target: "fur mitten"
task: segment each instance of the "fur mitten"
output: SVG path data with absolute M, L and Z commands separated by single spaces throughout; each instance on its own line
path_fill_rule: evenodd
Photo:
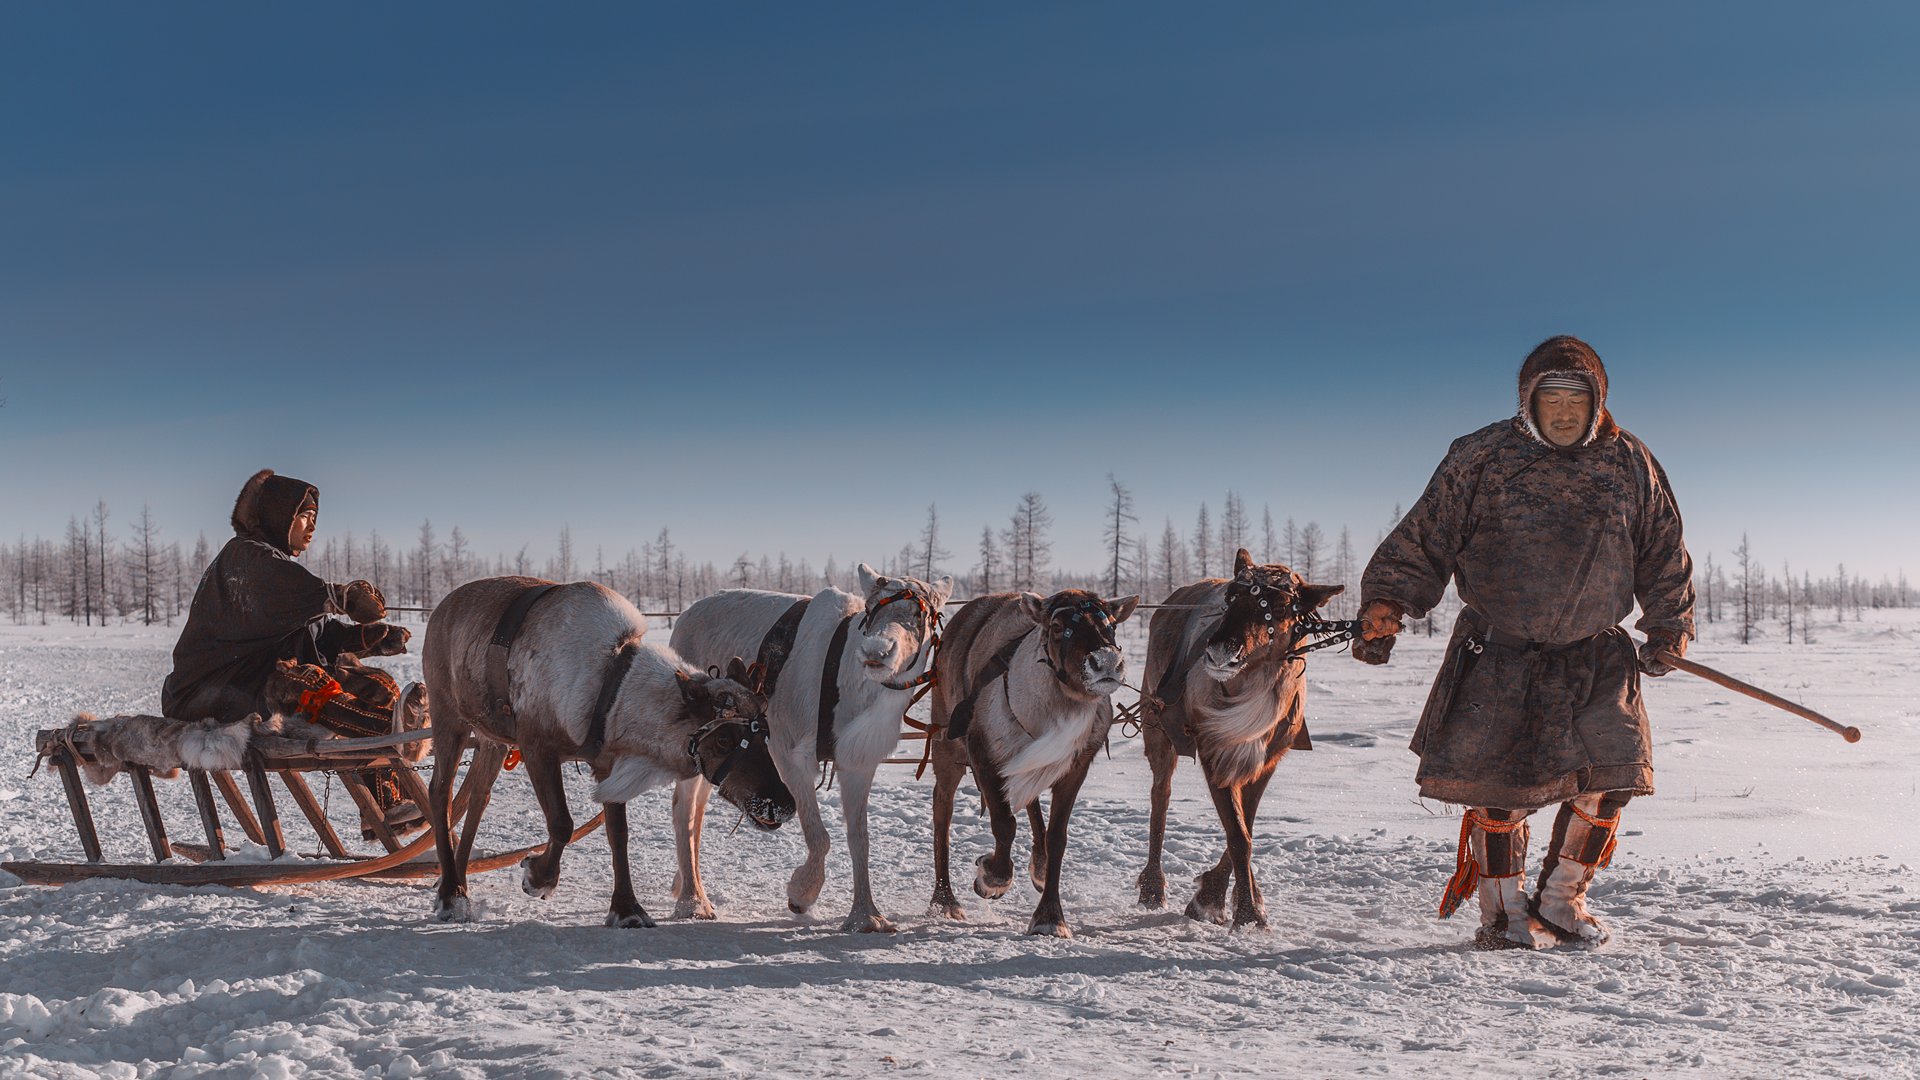
M 406 627 L 388 624 L 380 624 L 361 628 L 367 644 L 359 651 L 361 655 L 382 656 L 391 656 L 405 653 L 412 634 Z
M 1370 640 L 1364 639 L 1354 639 L 1351 646 L 1351 653 L 1354 658 L 1368 664 L 1382 665 L 1388 662 L 1396 637 L 1388 636 Z
M 354 623 L 365 624 L 377 622 L 387 617 L 387 610 L 383 594 L 376 586 L 366 580 L 356 580 L 346 584 L 342 590 L 342 610 Z

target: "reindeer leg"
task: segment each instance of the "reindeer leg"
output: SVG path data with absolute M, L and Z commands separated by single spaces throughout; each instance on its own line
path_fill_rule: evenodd
M 427 812 L 435 843 L 440 871 L 432 913 L 433 920 L 439 922 L 471 922 L 473 917 L 466 887 L 466 850 L 457 851 L 451 833 L 450 816 L 454 778 L 466 739 L 466 725 L 450 716 L 433 730 L 434 771 L 429 787 Z M 476 824 L 485 805 L 483 797 L 470 800 L 467 820 L 469 830 Z
M 473 761 L 469 768 L 467 786 L 469 793 L 469 801 L 457 850 L 458 863 L 463 867 L 468 865 L 481 818 L 490 801 L 491 790 L 499 775 L 508 750 L 506 746 L 483 739 L 475 749 Z M 435 777 L 440 772 L 436 764 Z
M 1228 839 L 1226 849 L 1215 866 L 1196 877 L 1196 893 L 1184 912 L 1188 918 L 1224 925 L 1230 923 L 1226 908 L 1227 893 L 1233 879 L 1232 837 L 1239 829 L 1239 811 L 1237 799 L 1230 803 L 1225 801 L 1231 793 L 1214 785 L 1209 778 L 1207 786 Z
M 638 903 L 633 891 L 629 859 L 628 843 L 629 837 L 627 806 L 624 802 L 603 804 L 604 825 L 611 854 L 614 884 L 606 926 L 621 928 L 652 928 L 656 923 Z
M 870 858 L 869 848 L 868 807 L 873 772 L 850 769 L 840 772 L 841 800 L 853 877 L 853 899 L 851 911 L 841 929 L 850 932 L 894 932 L 896 928 L 880 911 L 872 898 L 869 872 Z
M 1047 860 L 1045 887 L 1028 928 L 1028 934 L 1069 938 L 1073 935 L 1064 916 L 1060 898 L 1062 871 L 1067 843 L 1069 821 L 1080 790 L 1098 748 L 1085 750 L 1065 775 L 1053 785 L 1050 812 L 1051 819 L 1047 836 Z
M 976 764 L 982 758 L 977 758 L 973 772 L 988 808 L 995 846 L 991 854 L 977 857 L 973 886 L 975 893 L 990 900 L 1001 898 L 1010 888 L 1013 872 L 1011 849 L 1017 833 L 1017 821 L 1008 801 L 1003 782 L 989 760 L 985 769 Z M 981 757 L 986 757 L 982 748 Z
M 1037 799 L 1026 808 L 1032 841 L 1032 846 L 1029 867 L 1030 880 L 1037 891 L 1044 889 L 1047 858 L 1047 838 L 1045 817 Z
M 575 826 L 566 803 L 559 757 L 546 748 L 535 749 L 522 745 L 523 766 L 534 786 L 537 800 L 545 816 L 550 839 L 544 851 L 523 861 L 522 888 L 530 895 L 543 900 L 550 897 L 557 883 L 560 858 Z
M 930 731 L 929 738 L 937 738 L 932 754 L 935 783 L 932 802 L 933 848 L 935 879 L 933 892 L 928 911 L 929 915 L 965 920 L 965 912 L 954 895 L 950 881 L 950 828 L 956 791 L 967 770 L 964 749 Z
M 1246 783 L 1240 791 L 1241 816 L 1246 831 L 1248 855 L 1245 866 L 1236 874 L 1234 926 L 1251 924 L 1260 929 L 1268 928 L 1267 911 L 1251 864 L 1251 838 L 1260 801 L 1273 773 L 1273 768 L 1270 764 L 1267 769 Z
M 672 807 L 677 865 L 672 891 L 675 903 L 673 918 L 715 919 L 715 910 L 705 891 L 699 868 L 699 859 L 705 812 L 712 788 L 703 776 L 696 776 L 675 784 Z
M 807 857 L 791 874 L 787 888 L 788 907 L 794 914 L 805 914 L 817 900 L 825 879 L 825 863 L 832 844 L 814 787 L 816 780 L 810 753 L 804 761 L 774 748 L 773 758 L 781 778 L 795 798 L 796 818 L 800 821 L 807 848 Z
M 1235 883 L 1235 908 L 1232 924 L 1237 926 L 1254 921 L 1249 894 L 1245 887 L 1250 865 L 1250 838 L 1242 808 L 1239 788 L 1208 785 L 1224 830 L 1227 851 L 1221 867 L 1208 872 L 1209 876 L 1220 873 L 1223 866 L 1229 872 L 1220 878 L 1221 894 L 1217 898 L 1219 913 L 1224 917 L 1224 887 L 1231 878 Z M 1214 921 L 1225 922 L 1223 917 Z M 1197 895 L 1195 903 L 1201 902 Z
M 1173 777 L 1179 758 L 1171 743 L 1156 724 L 1144 725 L 1145 755 L 1152 770 L 1149 845 L 1146 864 L 1137 880 L 1140 905 L 1157 911 L 1165 906 L 1166 878 L 1162 863 L 1167 815 Z

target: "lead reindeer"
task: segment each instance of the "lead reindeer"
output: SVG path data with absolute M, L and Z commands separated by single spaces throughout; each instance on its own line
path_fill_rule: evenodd
M 834 761 L 852 867 L 852 905 L 843 930 L 891 932 L 894 928 L 873 900 L 869 874 L 868 800 L 875 771 L 898 744 L 903 716 L 933 656 L 942 609 L 954 588 L 950 577 L 930 583 L 907 577 L 883 577 L 863 563 L 859 567 L 860 597 L 830 587 L 811 597 L 752 590 L 727 590 L 696 602 L 675 622 L 672 647 L 697 663 L 735 655 L 756 655 L 769 671 L 769 748 L 779 772 L 792 792 L 808 848 L 805 861 L 792 872 L 786 892 L 790 909 L 803 914 L 815 904 L 822 888 L 830 842 L 814 787 L 820 764 Z M 697 776 L 676 787 L 674 821 L 679 864 L 675 885 L 676 917 L 714 917 L 701 880 L 698 862 L 700 833 L 709 786 Z
M 523 863 L 523 889 L 544 899 L 556 886 L 561 855 L 574 829 L 560 775 L 564 760 L 586 760 L 598 782 L 594 798 L 603 804 L 615 878 L 607 925 L 642 928 L 655 925 L 634 897 L 629 866 L 626 802 L 648 789 L 702 774 L 762 828 L 775 828 L 792 814 L 792 803 L 765 750 L 764 697 L 757 691 L 758 675 L 733 657 L 725 675 L 697 670 L 665 647 L 642 644 L 647 621 L 625 598 L 594 582 L 556 584 L 524 577 L 497 577 L 465 583 L 437 604 L 427 627 L 422 666 L 434 696 L 434 770 L 428 807 L 441 869 L 433 916 L 440 921 L 470 921 L 465 872 L 477 826 L 507 747 L 517 747 L 548 825 L 549 846 Z M 470 771 L 472 800 L 457 848 L 448 827 L 452 782 L 470 729 L 484 736 Z
M 1175 590 L 1151 622 L 1143 697 L 1145 754 L 1153 770 L 1148 861 L 1138 879 L 1140 904 L 1156 909 L 1164 906 L 1166 882 L 1161 859 L 1172 779 L 1179 756 L 1197 756 L 1225 834 L 1226 849 L 1217 865 L 1200 875 L 1187 916 L 1225 924 L 1228 880 L 1234 885 L 1233 925 L 1268 926 L 1265 907 L 1251 865 L 1251 835 L 1262 795 L 1279 761 L 1292 748 L 1310 748 L 1305 725 L 1305 658 L 1295 653 L 1317 622 L 1311 614 L 1345 586 L 1311 585 L 1283 564 L 1257 565 L 1245 548 L 1236 553 L 1233 579 L 1207 579 Z
M 1071 811 L 1111 719 L 1109 696 L 1125 683 L 1125 659 L 1115 640 L 1115 628 L 1135 611 L 1138 597 L 1105 600 L 1085 590 L 1065 590 L 1044 598 L 1032 593 L 992 594 L 971 601 L 953 618 L 937 661 L 930 739 L 936 781 L 933 802 L 935 880 L 930 913 L 964 919 L 949 880 L 949 834 L 955 792 L 970 767 L 990 813 L 995 849 L 975 862 L 974 892 L 991 900 L 1004 895 L 1011 885 L 1016 813 L 1026 809 L 1034 832 L 1034 857 L 1029 873 L 1042 893 L 1027 932 L 1071 938 L 1059 895 Z M 1049 822 L 1038 807 L 1039 796 L 1050 789 Z

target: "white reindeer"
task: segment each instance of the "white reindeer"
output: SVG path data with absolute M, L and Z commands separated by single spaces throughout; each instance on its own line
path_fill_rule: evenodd
M 821 892 L 830 842 L 815 789 L 822 760 L 834 761 L 853 870 L 852 906 L 842 928 L 851 932 L 892 932 L 895 928 L 873 901 L 869 872 L 868 799 L 875 771 L 897 746 L 904 713 L 931 659 L 941 610 L 953 591 L 950 577 L 930 584 L 911 578 L 883 578 L 864 563 L 857 568 L 864 598 L 830 587 L 812 597 L 752 590 L 727 590 L 694 603 L 678 620 L 671 637 L 672 648 L 695 663 L 721 662 L 733 656 L 758 657 L 778 672 L 769 676 L 768 746 L 780 775 L 792 793 L 809 852 L 792 874 L 787 887 L 788 906 L 797 914 L 811 910 Z M 714 918 L 699 872 L 700 831 L 710 785 L 695 777 L 676 786 L 674 812 L 678 867 L 674 891 L 676 917 Z M 784 618 L 798 620 L 789 646 L 782 635 L 768 636 Z

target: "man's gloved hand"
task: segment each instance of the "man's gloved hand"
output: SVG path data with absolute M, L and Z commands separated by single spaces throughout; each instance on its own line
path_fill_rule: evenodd
M 366 580 L 356 580 L 344 585 L 342 592 L 342 610 L 354 623 L 363 624 L 378 622 L 386 617 L 387 610 L 383 594 L 376 586 Z
M 365 630 L 367 645 L 360 655 L 385 656 L 398 655 L 406 652 L 412 634 L 406 627 L 388 624 L 379 626 L 369 626 Z
M 1659 677 L 1672 672 L 1674 668 L 1658 659 L 1657 654 L 1663 652 L 1669 653 L 1676 657 L 1685 657 L 1689 640 L 1685 634 L 1670 630 L 1658 630 L 1649 633 L 1646 640 L 1639 648 L 1638 661 L 1641 672 L 1647 676 Z
M 1377 599 L 1366 605 L 1360 616 L 1359 635 L 1352 645 L 1351 651 L 1354 658 L 1368 664 L 1380 665 L 1387 663 L 1397 634 L 1401 632 L 1403 610 L 1393 601 Z

